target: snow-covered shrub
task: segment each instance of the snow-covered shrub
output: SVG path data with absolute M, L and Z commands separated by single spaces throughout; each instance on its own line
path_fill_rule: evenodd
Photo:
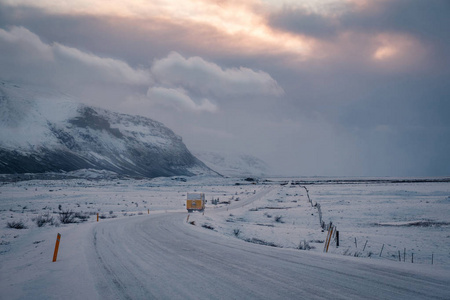
M 59 219 L 62 224 L 77 223 L 77 222 L 75 219 L 75 212 L 74 212 L 71 210 L 65 210 L 67 211 L 63 211 L 59 212 Z
M 298 247 L 297 248 L 297 249 L 302 250 L 307 250 L 314 249 L 314 247 L 312 246 L 310 246 L 309 241 L 308 243 L 305 239 L 302 243 L 302 241 L 300 242 Z
M 79 219 L 81 222 L 85 222 L 86 221 L 90 218 L 90 214 L 88 213 L 76 212 L 75 214 L 75 218 Z
M 238 237 L 240 234 L 240 229 L 235 229 L 234 228 L 233 233 L 235 236 L 236 237 Z
M 27 227 L 24 223 L 23 221 L 10 221 L 12 222 L 7 222 L 7 226 L 8 228 L 19 229 L 26 229 Z
M 48 222 L 50 225 L 54 225 L 55 224 L 55 220 L 54 220 L 53 216 L 50 215 L 50 213 L 45 213 L 47 214 L 39 215 L 35 220 L 36 224 L 38 227 L 42 227 L 46 225 Z
M 214 227 L 209 224 L 206 224 L 206 223 L 202 225 L 202 227 L 207 229 L 214 230 Z
M 252 243 L 274 247 L 279 247 L 279 246 L 272 242 L 267 242 L 267 241 L 256 238 L 252 238 L 250 239 L 246 239 L 245 241 Z
M 275 216 L 275 221 L 279 223 L 284 223 L 284 221 L 282 219 L 283 217 L 279 215 L 277 216 Z

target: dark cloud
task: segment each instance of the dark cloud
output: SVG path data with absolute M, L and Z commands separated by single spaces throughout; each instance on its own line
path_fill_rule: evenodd
M 268 20 L 270 25 L 276 28 L 286 31 L 307 35 L 322 38 L 328 38 L 336 35 L 339 29 L 336 22 L 333 18 L 326 17 L 317 13 L 309 12 L 304 8 L 298 7 L 285 7 L 282 10 L 271 15 L 270 15 Z
M 449 40 L 447 30 L 450 25 L 450 21 L 448 17 L 450 10 L 450 2 L 445 0 L 434 0 L 430 1 L 412 0 L 393 0 L 389 1 L 373 1 L 373 3 L 369 3 L 367 8 L 359 10 L 353 10 L 344 14 L 340 18 L 340 23 L 344 29 L 358 29 L 365 32 L 369 31 L 398 31 L 420 36 L 427 39 L 439 39 L 443 38 Z

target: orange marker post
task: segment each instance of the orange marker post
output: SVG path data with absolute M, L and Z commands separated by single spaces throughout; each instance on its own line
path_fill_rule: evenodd
M 55 262 L 57 259 L 57 257 L 59 246 L 61 235 L 62 234 L 58 233 L 57 236 L 55 247 L 53 258 L 53 262 Z
M 331 227 L 331 230 L 329 239 L 327 243 L 326 250 L 327 253 L 328 251 L 328 250 L 331 239 L 333 232 L 334 227 Z
M 99 222 L 99 213 L 97 213 L 97 222 Z

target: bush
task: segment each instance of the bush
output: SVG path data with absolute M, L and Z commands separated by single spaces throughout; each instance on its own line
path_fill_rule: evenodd
M 240 235 L 240 229 L 234 229 L 233 232 L 236 238 L 237 237 Z
M 12 222 L 7 222 L 7 226 L 8 228 L 19 229 L 25 229 L 27 228 L 23 222 L 24 221 L 10 221 Z
M 71 210 L 67 210 L 59 213 L 59 219 L 61 223 L 66 224 L 73 223 L 77 223 L 77 221 L 75 219 L 75 213 Z
M 38 216 L 35 221 L 38 227 L 42 227 L 46 225 L 44 224 L 50 223 L 50 225 L 55 225 L 55 221 L 53 217 L 53 216 L 50 215 L 50 213 L 46 213 L 48 214 L 40 215 Z
M 214 230 L 214 227 L 208 224 L 203 224 L 202 227 L 207 229 Z
M 282 221 L 282 216 L 275 216 L 275 221 L 279 223 L 284 223 L 283 219 Z
M 246 239 L 245 241 L 261 245 L 269 246 L 274 247 L 279 247 L 279 246 L 272 242 L 268 242 L 257 238 L 252 238 L 250 239 Z
M 75 212 L 74 218 L 76 218 L 80 220 L 81 222 L 85 222 L 86 221 L 90 218 L 90 214 L 88 213 L 77 212 L 76 214 Z
M 308 243 L 305 239 L 303 242 L 300 242 L 298 247 L 297 248 L 297 249 L 302 250 L 307 250 L 314 249 L 314 247 L 312 246 L 310 246 L 309 241 Z

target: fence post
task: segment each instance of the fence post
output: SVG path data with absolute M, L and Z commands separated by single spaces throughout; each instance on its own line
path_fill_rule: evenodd
M 52 262 L 55 262 L 57 259 L 57 257 L 59 246 L 61 235 L 59 232 L 57 235 L 57 237 L 55 245 L 54 253 Z
M 384 249 L 384 245 L 383 243 L 380 253 L 379 257 L 380 256 L 381 257 L 383 249 Z
M 99 213 L 97 213 L 97 222 L 99 222 Z
M 338 249 L 339 245 L 339 231 L 336 231 L 336 246 Z
M 414 261 L 413 257 L 414 253 L 410 254 L 412 255 L 411 258 L 411 263 L 415 262 Z
M 404 248 L 404 260 L 403 260 L 405 263 L 406 259 L 406 248 Z
M 363 248 L 363 252 L 364 251 L 368 242 L 368 241 L 367 239 Z

